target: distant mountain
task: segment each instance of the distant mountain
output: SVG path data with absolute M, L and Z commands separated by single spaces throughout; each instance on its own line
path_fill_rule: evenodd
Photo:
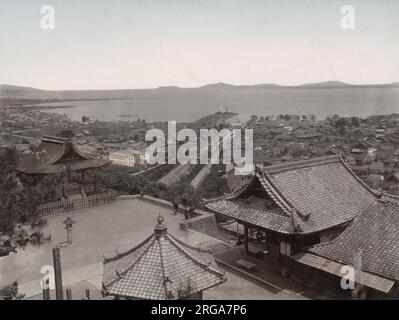
M 399 87 L 399 82 L 388 83 L 382 84 L 350 84 L 339 81 L 327 81 L 323 82 L 315 83 L 304 84 L 297 86 L 293 86 L 291 87 L 300 88 L 370 88 Z
M 399 87 L 399 82 L 384 84 L 378 84 L 356 85 L 346 83 L 339 81 L 327 81 L 325 82 L 304 84 L 297 86 L 284 86 L 272 83 L 265 83 L 250 85 L 234 85 L 222 82 L 210 84 L 194 88 L 182 88 L 175 86 L 165 86 L 154 89 L 131 89 L 109 90 L 43 90 L 35 88 L 4 84 L 0 86 L 0 98 L 34 99 L 59 100 L 104 100 L 131 99 L 137 97 L 150 97 L 161 92 L 171 99 L 175 98 L 175 93 L 187 92 L 203 97 L 210 91 L 239 90 L 285 89 L 311 89 L 334 88 L 386 88 Z
M 226 89 L 235 88 L 236 86 L 234 85 L 221 82 L 217 83 L 211 84 L 209 84 L 199 87 L 199 89 L 204 88 L 211 88 L 222 89 Z
M 312 83 L 299 85 L 298 87 L 304 87 L 313 88 L 320 87 L 324 88 L 331 87 L 351 87 L 355 85 L 353 85 L 339 81 L 324 81 L 326 82 Z
M 390 83 L 384 84 L 351 84 L 340 81 L 324 81 L 326 82 L 311 83 L 296 85 L 288 86 L 290 85 L 280 85 L 273 83 L 265 83 L 250 85 L 234 85 L 226 83 L 221 82 L 212 84 L 208 84 L 195 89 L 232 89 L 255 88 L 308 88 L 354 88 L 391 87 L 399 87 L 399 82 Z

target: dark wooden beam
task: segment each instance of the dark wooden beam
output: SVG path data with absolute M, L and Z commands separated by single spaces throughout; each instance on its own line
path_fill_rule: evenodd
M 54 249 L 53 247 L 53 259 L 55 275 L 55 282 L 56 296 L 56 300 L 63 300 L 63 290 L 62 277 L 61 264 L 60 249 L 59 247 L 55 247 Z
M 248 256 L 249 249 L 248 248 L 248 226 L 246 225 L 244 225 L 244 242 L 245 256 Z

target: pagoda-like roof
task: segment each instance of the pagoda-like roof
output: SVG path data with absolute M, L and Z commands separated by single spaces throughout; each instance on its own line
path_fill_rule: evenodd
M 348 223 L 358 216 L 377 201 L 379 195 L 358 178 L 347 165 L 341 156 L 329 156 L 319 158 L 270 166 L 262 169 L 256 167 L 252 179 L 237 191 L 216 199 L 206 201 L 205 207 L 213 211 L 228 216 L 244 223 L 285 234 L 305 234 L 317 232 Z M 264 201 L 264 205 L 253 205 L 251 199 L 260 197 Z M 271 200 L 275 206 L 271 208 L 266 203 Z
M 69 139 L 45 136 L 42 141 L 37 150 L 29 154 L 23 154 L 19 156 L 16 170 L 28 174 L 51 174 L 61 172 L 67 167 L 74 171 L 79 170 L 92 169 L 102 167 L 111 163 L 108 160 L 96 159 L 80 151 Z
M 224 274 L 209 264 L 201 261 L 200 256 L 204 251 L 186 245 L 169 234 L 163 222 L 163 218 L 159 217 L 153 234 L 136 247 L 123 253 L 118 253 L 112 257 L 104 257 L 103 293 L 109 295 L 116 295 L 140 299 L 150 299 L 157 300 L 178 299 L 187 293 L 187 289 L 191 288 L 188 293 L 193 294 L 215 286 L 226 281 Z

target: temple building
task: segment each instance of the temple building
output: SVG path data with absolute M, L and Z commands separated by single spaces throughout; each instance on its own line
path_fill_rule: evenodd
M 204 205 L 222 219 L 232 219 L 243 226 L 243 244 L 242 255 L 248 257 L 248 261 L 259 261 L 276 270 L 286 271 L 290 274 L 297 271 L 300 275 L 305 268 L 312 282 L 316 282 L 316 273 L 328 275 L 337 288 L 343 275 L 340 268 L 345 264 L 354 265 L 353 259 L 361 252 L 362 264 L 359 269 L 363 276 L 359 283 L 380 293 L 389 293 L 398 279 L 399 269 L 399 202 L 397 197 L 382 193 L 369 187 L 355 175 L 341 156 L 329 156 L 313 159 L 287 163 L 260 168 L 256 167 L 251 179 L 236 191 L 219 198 L 206 200 Z M 251 265 L 240 261 L 244 268 Z
M 210 258 L 210 252 L 188 246 L 168 233 L 163 221 L 163 217 L 159 215 L 157 224 L 154 229 L 154 233 L 140 244 L 128 251 L 119 253 L 112 257 L 104 257 L 103 295 L 113 295 L 117 299 L 136 299 L 169 300 L 186 299 L 201 300 L 203 291 L 218 285 L 226 281 L 224 273 L 219 271 L 210 262 L 205 262 L 204 254 Z
M 86 176 L 86 171 L 93 170 L 109 165 L 111 161 L 94 158 L 82 152 L 68 139 L 48 136 L 44 136 L 38 148 L 32 152 L 27 154 L 21 154 L 18 159 L 16 170 L 22 174 L 28 175 L 40 180 L 40 176 L 60 173 L 69 170 L 72 174 L 68 183 L 63 186 L 60 196 L 69 197 L 76 194 L 84 196 L 97 191 L 97 187 L 93 181 L 89 181 Z
M 246 254 L 250 254 L 249 237 L 256 237 L 253 242 L 258 243 L 263 250 L 264 258 L 270 262 L 278 265 L 283 262 L 285 257 L 290 256 L 320 242 L 326 242 L 340 234 L 349 223 L 377 200 L 378 195 L 358 178 L 350 169 L 340 157 L 332 156 L 266 167 L 262 169 L 256 168 L 252 179 L 238 190 L 221 198 L 210 200 L 204 205 L 213 212 L 234 219 L 244 226 L 244 246 Z

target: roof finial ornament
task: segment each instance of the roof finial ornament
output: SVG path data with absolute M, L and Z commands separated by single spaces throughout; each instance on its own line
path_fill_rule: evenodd
M 301 226 L 300 225 L 297 221 L 296 219 L 296 215 L 298 214 L 297 210 L 294 208 L 293 208 L 290 214 L 291 218 L 292 225 L 294 230 L 294 232 L 301 232 L 302 230 Z
M 157 220 L 159 226 L 163 225 L 164 218 L 163 217 L 159 212 L 159 214 Z
M 157 220 L 157 224 L 154 229 L 155 236 L 158 237 L 165 235 L 166 235 L 167 231 L 167 227 L 163 224 L 164 220 L 163 216 L 159 213 Z

